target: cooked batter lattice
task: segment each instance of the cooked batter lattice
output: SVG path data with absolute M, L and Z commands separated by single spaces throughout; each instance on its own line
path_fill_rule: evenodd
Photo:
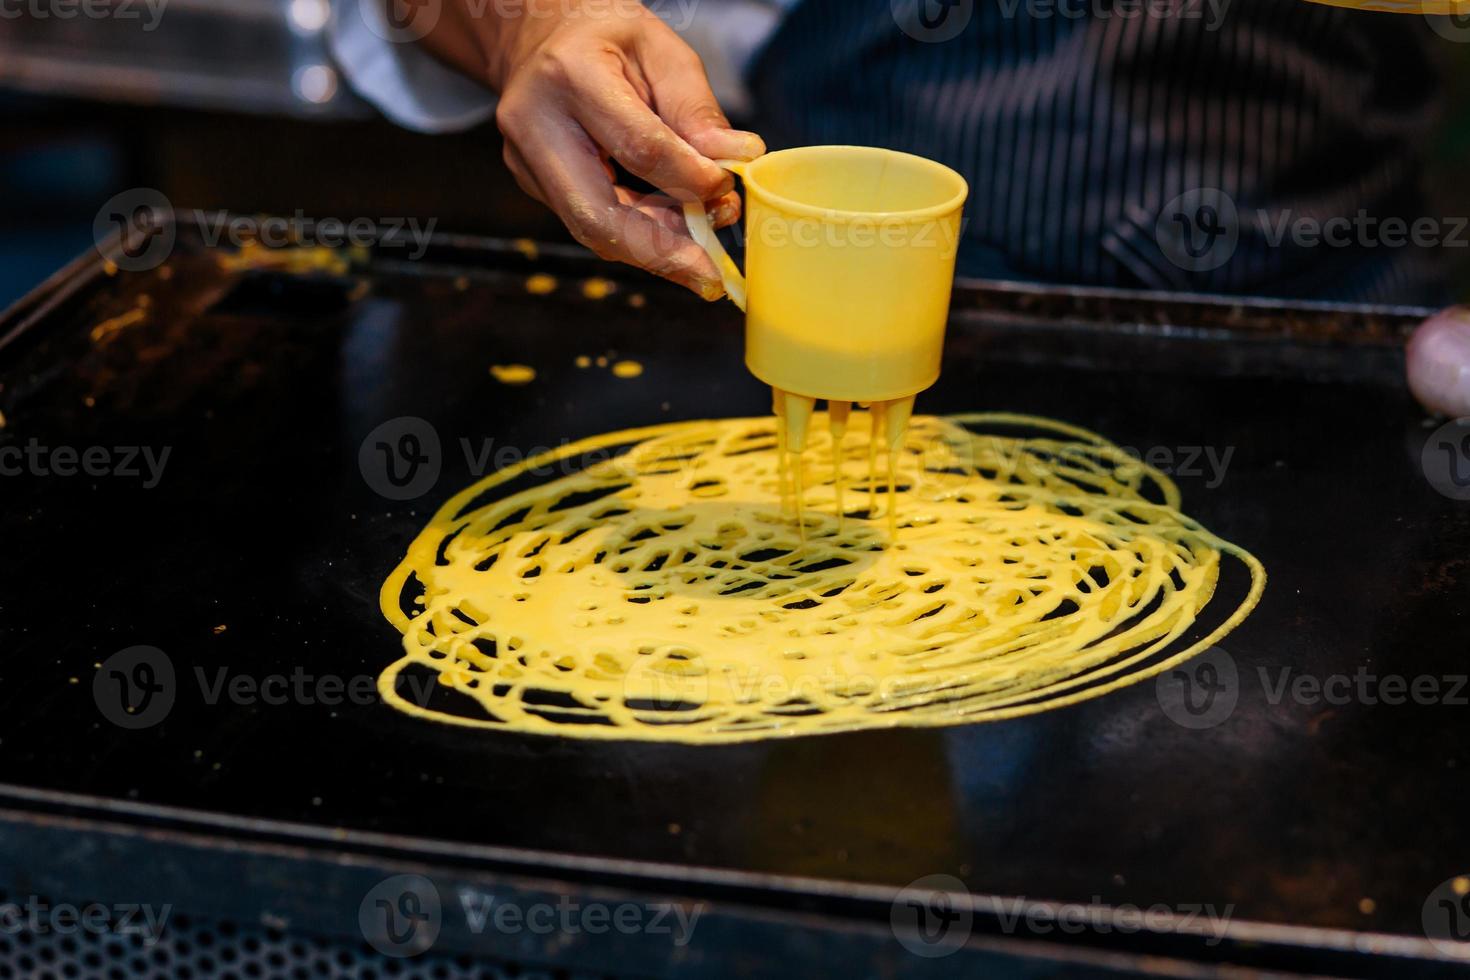
M 1149 677 L 1205 649 L 1241 622 L 1258 601 L 1266 577 L 1257 559 L 1178 512 L 1178 492 L 1168 478 L 1089 432 L 1046 420 L 1008 415 L 915 418 L 897 459 L 897 494 L 889 498 L 886 477 L 873 486 L 865 421 L 857 413 L 837 455 L 819 423 L 801 463 L 803 545 L 791 495 L 796 457 L 779 467 L 773 418 L 678 423 L 587 439 L 496 473 L 452 498 L 418 537 L 381 592 L 383 612 L 404 635 L 404 655 L 378 681 L 383 697 L 406 712 L 460 725 L 572 737 L 717 742 L 894 726 L 934 726 L 1005 718 L 1073 703 Z M 1191 643 L 1186 634 L 1215 592 L 1223 555 L 1239 560 L 1251 573 L 1247 593 L 1217 628 Z M 416 665 L 436 672 L 464 710 L 420 707 L 399 695 L 399 674 Z M 897 535 L 890 540 L 886 507 L 897 504 Z

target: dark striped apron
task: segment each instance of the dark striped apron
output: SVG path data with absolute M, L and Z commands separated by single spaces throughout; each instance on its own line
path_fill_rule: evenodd
M 1170 16 L 1141 15 L 1136 4 L 1096 0 L 802 0 L 749 71 L 762 133 L 773 147 L 847 142 L 890 147 L 940 160 L 962 172 L 972 185 L 959 264 L 961 274 L 1049 282 L 1369 302 L 1441 302 L 1444 292 L 1438 248 L 1380 233 L 1427 215 L 1420 177 L 1439 86 L 1427 59 L 1432 32 L 1423 17 L 1351 11 L 1293 0 L 1225 0 L 1221 17 L 1197 0 L 1144 0 L 1145 9 L 1169 8 Z M 1313 240 L 1311 228 L 1336 218 L 1332 245 Z M 1435 231 L 1442 239 L 1455 231 L 1445 221 Z

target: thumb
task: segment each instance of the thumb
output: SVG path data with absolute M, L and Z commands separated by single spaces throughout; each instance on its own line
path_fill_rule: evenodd
M 755 133 L 731 128 L 711 94 L 707 93 L 708 101 L 691 100 L 685 103 L 666 120 L 674 131 L 678 133 L 698 152 L 710 159 L 754 160 L 766 152 L 765 142 Z

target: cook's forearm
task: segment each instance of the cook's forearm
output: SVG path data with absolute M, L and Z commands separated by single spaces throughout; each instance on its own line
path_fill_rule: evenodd
M 419 44 L 440 61 L 469 77 L 499 89 L 498 80 L 504 75 L 493 66 L 491 53 L 504 26 L 492 0 L 442 0 L 441 3 L 410 4 L 412 10 L 408 23 L 410 35 L 421 35 Z M 398 5 L 402 0 L 373 0 L 387 5 Z M 482 16 L 476 16 L 475 11 L 483 11 Z
M 410 34 L 422 34 L 420 44 L 438 59 L 466 75 L 501 90 L 522 46 L 519 40 L 524 36 L 544 37 L 556 30 L 560 22 L 578 18 L 582 0 L 441 0 L 441 3 L 413 3 Z M 646 12 L 639 0 L 605 0 L 597 5 L 596 14 L 634 18 L 644 16 Z M 399 4 L 404 0 L 375 0 L 382 3 Z

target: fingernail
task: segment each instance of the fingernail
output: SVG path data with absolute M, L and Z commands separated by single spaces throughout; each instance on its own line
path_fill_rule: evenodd
M 723 201 L 715 207 L 712 213 L 712 219 L 718 225 L 729 224 L 736 220 L 738 214 L 737 205 L 734 201 Z
M 731 135 L 735 137 L 740 149 L 737 155 L 740 159 L 751 160 L 763 155 L 766 151 L 765 143 L 758 135 L 745 131 L 731 130 Z
M 712 302 L 722 298 L 725 294 L 723 283 L 718 280 L 701 280 L 698 284 L 700 294 L 703 299 Z

